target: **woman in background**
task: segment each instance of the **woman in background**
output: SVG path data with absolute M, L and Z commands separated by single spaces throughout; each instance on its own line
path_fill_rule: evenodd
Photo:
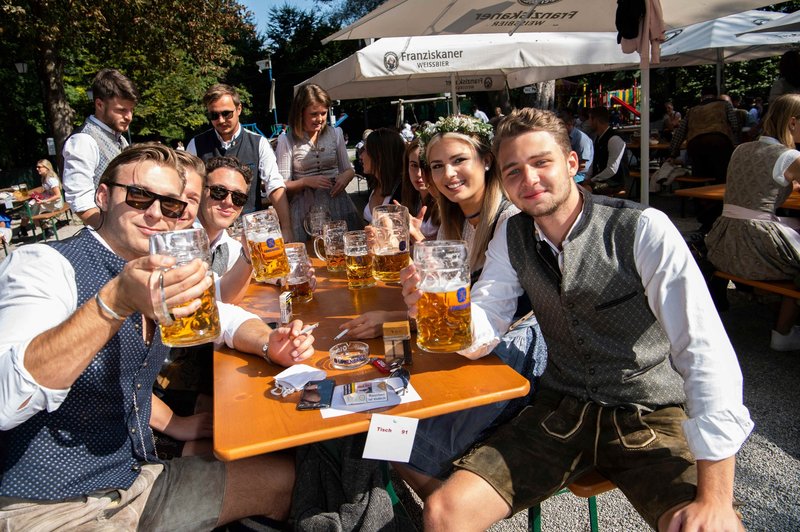
M 781 280 L 794 279 L 796 283 L 800 282 L 800 237 L 796 229 L 800 226 L 797 219 L 778 218 L 775 214 L 776 210 L 787 198 L 800 180 L 800 152 L 795 149 L 796 143 L 800 142 L 800 94 L 787 94 L 777 98 L 770 106 L 762 126 L 762 136 L 756 141 L 741 144 L 735 149 L 728 167 L 723 211 L 706 238 L 709 259 L 715 267 L 736 276 L 754 280 Z M 779 351 L 800 350 L 800 326 L 795 326 L 800 310 L 793 299 L 784 298 L 771 339 L 771 348 Z
M 279 135 L 276 152 L 279 171 L 286 181 L 287 190 L 290 195 L 290 206 L 293 234 L 298 241 L 304 241 L 308 238 L 304 228 L 304 221 L 309 211 L 314 207 L 329 210 L 332 220 L 346 220 L 349 230 L 363 229 L 363 222 L 355 206 L 345 190 L 355 174 L 349 158 L 341 129 L 327 126 L 327 117 L 331 101 L 326 91 L 316 84 L 307 84 L 300 87 L 294 97 L 290 111 L 289 130 Z
M 32 215 L 36 215 L 41 213 L 57 211 L 63 207 L 63 199 L 61 189 L 61 184 L 57 174 L 49 160 L 43 159 L 37 162 L 35 169 L 41 180 L 41 184 L 43 191 L 41 195 L 29 200 L 30 210 Z M 20 234 L 27 235 L 27 231 L 31 221 L 25 216 L 21 217 Z M 52 231 L 57 230 L 53 227 Z
M 412 217 L 411 221 L 412 225 L 411 229 L 412 237 L 416 241 L 435 239 L 439 228 L 440 222 L 437 203 L 432 191 L 432 184 L 429 188 L 430 173 L 424 162 L 420 161 L 420 145 L 418 139 L 414 139 L 406 147 L 403 159 L 404 175 L 401 196 L 401 204 L 407 207 Z
M 389 204 L 394 200 L 400 200 L 403 177 L 403 159 L 405 147 L 405 143 L 401 136 L 394 130 L 387 128 L 380 128 L 371 132 L 366 141 L 365 148 L 361 155 L 364 172 L 373 176 L 375 180 L 375 185 L 364 208 L 363 217 L 366 222 L 372 222 L 372 211 L 375 206 Z

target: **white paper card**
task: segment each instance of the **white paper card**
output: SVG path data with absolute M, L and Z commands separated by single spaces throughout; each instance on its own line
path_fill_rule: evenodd
M 378 403 L 368 403 L 357 405 L 348 405 L 344 402 L 343 395 L 344 385 L 337 385 L 334 390 L 331 407 L 318 410 L 323 419 L 325 419 L 381 408 L 385 408 L 399 404 L 422 400 L 420 396 L 409 382 L 405 395 L 399 396 L 390 389 L 387 401 Z M 402 380 L 398 377 L 394 377 L 387 380 L 394 386 L 397 387 L 402 385 Z
M 373 414 L 362 457 L 366 459 L 375 459 L 406 463 L 409 461 L 419 420 L 414 418 L 377 414 Z

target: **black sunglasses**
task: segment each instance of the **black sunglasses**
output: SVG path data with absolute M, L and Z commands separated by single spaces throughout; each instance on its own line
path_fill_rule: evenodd
M 227 120 L 233 117 L 235 111 L 231 110 L 226 110 L 219 112 L 207 112 L 208 119 L 212 122 L 217 120 L 221 117 Z
M 129 206 L 139 210 L 147 210 L 158 199 L 162 215 L 169 218 L 180 218 L 188 204 L 179 199 L 154 193 L 139 186 L 133 185 L 126 185 L 115 183 L 105 183 L 111 187 L 126 188 L 126 196 L 125 203 Z
M 232 203 L 237 207 L 243 207 L 246 203 L 248 199 L 248 195 L 244 193 L 235 191 L 229 190 L 222 186 L 217 185 L 207 186 L 206 187 L 210 192 L 210 197 L 217 201 L 222 201 L 226 199 L 229 193 L 230 194 Z

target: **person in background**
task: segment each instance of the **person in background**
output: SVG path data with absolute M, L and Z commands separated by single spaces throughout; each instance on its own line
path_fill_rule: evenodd
M 355 175 L 344 140 L 342 129 L 329 126 L 327 120 L 331 99 L 324 89 L 314 84 L 305 84 L 296 91 L 289 114 L 289 130 L 279 136 L 276 148 L 279 168 L 291 197 L 290 206 L 294 239 L 302 242 L 307 239 L 303 221 L 314 206 L 328 209 L 333 220 L 347 220 L 349 230 L 361 229 L 363 225 L 360 215 L 346 191 L 346 187 Z
M 501 119 L 505 116 L 502 111 L 502 107 L 495 107 L 494 111 L 494 115 L 490 118 L 489 122 L 492 126 L 492 127 L 496 129 L 497 125 Z
M 734 152 L 729 165 L 722 213 L 706 237 L 709 261 L 718 269 L 744 278 L 756 280 L 800 280 L 800 239 L 796 230 L 796 219 L 776 217 L 775 211 L 786 199 L 800 180 L 800 153 L 794 148 L 800 140 L 800 94 L 787 94 L 779 97 L 771 103 L 762 127 L 762 135 L 757 141 L 740 144 Z M 775 327 L 771 334 L 770 348 L 777 351 L 789 351 L 800 350 L 800 326 L 796 325 L 800 313 L 795 300 L 787 297 L 783 300 Z
M 587 172 L 591 169 L 594 155 L 594 146 L 590 138 L 578 128 L 574 124 L 574 117 L 570 111 L 561 111 L 558 116 L 565 123 L 569 136 L 572 150 L 575 151 L 579 159 L 579 169 L 575 176 L 576 183 L 580 183 L 585 180 Z
M 394 200 L 400 200 L 404 174 L 403 159 L 406 145 L 402 138 L 395 130 L 387 128 L 380 128 L 373 131 L 366 140 L 365 150 L 361 154 L 362 162 L 365 172 L 373 176 L 375 185 L 364 208 L 363 217 L 366 222 L 372 222 L 372 211 L 375 206 L 389 204 Z
M 405 122 L 401 131 L 400 130 L 400 134 L 404 140 L 404 141 L 409 142 L 414 139 L 414 133 L 411 128 L 411 125 L 407 122 Z
M 589 186 L 595 194 L 611 195 L 623 189 L 628 173 L 627 161 L 625 159 L 626 144 L 622 137 L 609 125 L 610 113 L 605 107 L 594 107 L 589 112 L 589 123 L 596 136 L 594 147 L 592 163 L 583 184 Z
M 117 70 L 106 68 L 99 71 L 92 82 L 92 95 L 94 102 L 94 112 L 84 122 L 65 142 L 62 150 L 63 164 L 62 173 L 65 199 L 70 208 L 86 225 L 97 227 L 100 221 L 100 213 L 95 203 L 95 192 L 101 176 L 112 159 L 128 146 L 128 142 L 123 134 L 128 131 L 139 98 L 139 94 L 133 82 Z
M 478 105 L 473 105 L 472 108 L 472 112 L 474 117 L 478 119 L 484 123 L 489 123 L 489 118 L 486 114 L 486 113 L 481 110 L 476 106 Z
M 529 406 L 456 462 L 456 472 L 425 501 L 424 530 L 487 530 L 493 523 L 543 501 L 592 468 L 616 484 L 654 530 L 744 530 L 733 506 L 735 455 L 754 427 L 742 398 L 742 377 L 737 358 L 714 307 L 702 276 L 681 235 L 661 211 L 618 199 L 593 195 L 573 182 L 578 163 L 562 122 L 551 112 L 520 108 L 501 121 L 493 147 L 508 196 L 522 212 L 501 223 L 487 251 L 483 274 L 471 293 L 473 344 L 459 353 L 473 360 L 488 354 L 512 321 L 519 294 L 528 293 L 548 347 L 548 367 Z M 416 316 L 420 278 L 412 264 L 401 272 L 402 289 L 411 316 Z
M 408 208 L 412 217 L 411 224 L 412 237 L 416 241 L 421 241 L 427 239 L 434 239 L 438 233 L 440 221 L 437 202 L 434 196 L 435 190 L 430 181 L 430 172 L 424 160 L 420 158 L 420 144 L 418 139 L 414 139 L 405 149 L 403 159 L 403 171 L 404 175 L 400 203 Z
M 782 94 L 800 93 L 800 51 L 796 50 L 789 50 L 782 55 L 778 67 L 778 74 L 770 90 L 769 96 L 768 100 L 770 104 Z
M 673 133 L 678 127 L 682 118 L 681 113 L 674 109 L 674 105 L 671 100 L 667 100 L 664 105 L 665 112 L 662 119 L 662 135 L 667 140 L 671 140 Z
M 60 181 L 50 161 L 46 159 L 38 160 L 35 168 L 40 177 L 43 190 L 42 197 L 31 200 L 30 208 L 31 214 L 34 215 L 46 212 L 53 212 L 63 208 L 63 200 Z M 31 221 L 26 216 L 22 216 L 19 230 L 21 235 L 26 235 L 28 227 Z M 46 237 L 49 232 L 54 233 L 58 228 L 42 227 L 43 231 Z

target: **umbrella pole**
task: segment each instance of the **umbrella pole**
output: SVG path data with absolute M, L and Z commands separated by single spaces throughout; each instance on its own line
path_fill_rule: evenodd
M 640 159 L 641 168 L 640 201 L 645 206 L 649 206 L 649 177 L 650 145 L 649 140 L 650 134 L 650 39 L 644 38 L 641 52 L 640 53 L 640 68 L 642 80 L 641 85 L 641 106 Z M 647 31 L 649 24 L 644 24 L 644 31 Z M 649 14 L 649 9 L 645 19 L 648 20 Z
M 451 99 L 452 107 L 451 114 L 454 116 L 459 114 L 458 111 L 457 95 L 456 86 L 456 74 L 451 72 L 451 79 L 450 77 L 451 82 L 450 86 L 451 90 Z

